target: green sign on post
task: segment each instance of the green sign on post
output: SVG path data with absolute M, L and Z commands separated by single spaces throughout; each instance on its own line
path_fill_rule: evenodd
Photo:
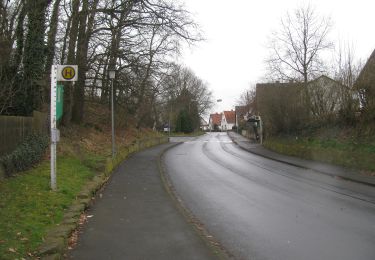
M 56 100 L 56 120 L 62 119 L 61 118 L 63 114 L 63 102 L 64 90 L 63 85 L 59 85 L 58 83 L 57 88 L 57 90 L 56 95 L 57 93 Z

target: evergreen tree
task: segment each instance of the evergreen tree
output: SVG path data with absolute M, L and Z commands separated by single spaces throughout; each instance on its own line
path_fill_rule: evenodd
M 194 128 L 193 127 L 193 121 L 187 110 L 184 109 L 179 112 L 176 123 L 176 132 L 190 133 L 193 132 Z

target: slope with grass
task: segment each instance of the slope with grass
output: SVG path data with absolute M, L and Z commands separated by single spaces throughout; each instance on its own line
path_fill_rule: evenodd
M 111 133 L 109 112 L 107 107 L 96 104 L 88 105 L 85 123 L 81 125 L 73 125 L 69 127 L 61 127 L 61 140 L 58 144 L 57 163 L 57 181 L 58 189 L 55 193 L 50 190 L 50 174 L 49 151 L 47 151 L 42 162 L 27 171 L 18 173 L 13 177 L 0 181 L 0 259 L 17 259 L 36 258 L 36 251 L 43 241 L 49 229 L 59 224 L 65 212 L 74 202 L 80 192 L 93 177 L 105 171 L 106 162 L 111 155 Z M 148 129 L 135 129 L 130 118 L 126 122 L 118 116 L 116 128 L 116 140 L 117 150 L 121 151 L 131 144 L 135 144 L 141 140 L 162 136 Z
M 276 152 L 297 157 L 340 165 L 346 167 L 360 170 L 361 173 L 365 175 L 375 175 L 375 139 L 373 136 L 365 134 L 357 129 L 344 129 L 333 128 L 329 129 L 320 129 L 313 132 L 305 133 L 298 136 L 296 135 L 283 135 L 271 137 L 265 140 L 264 145 L 267 148 Z

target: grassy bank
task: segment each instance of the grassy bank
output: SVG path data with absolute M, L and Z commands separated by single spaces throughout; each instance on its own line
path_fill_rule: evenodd
M 277 137 L 268 138 L 264 143 L 265 147 L 276 152 L 297 157 L 340 165 L 345 167 L 358 169 L 363 171 L 366 174 L 375 174 L 375 140 L 368 139 L 364 140 L 360 140 L 351 138 L 336 138 L 332 137 L 328 138 L 313 137 L 303 138 L 305 137 L 299 138 L 287 136 Z
M 72 125 L 68 127 L 61 127 L 61 139 L 57 147 L 57 183 L 58 189 L 55 193 L 50 190 L 50 170 L 49 151 L 45 153 L 44 160 L 30 170 L 19 173 L 13 177 L 0 180 L 0 259 L 38 259 L 35 255 L 38 248 L 42 243 L 49 230 L 60 224 L 64 214 L 69 210 L 70 206 L 76 202 L 79 194 L 92 180 L 98 174 L 111 172 L 117 165 L 131 153 L 159 143 L 162 135 L 149 129 L 136 129 L 130 118 L 125 123 L 117 117 L 116 136 L 116 144 L 117 156 L 115 160 L 111 160 L 111 132 L 110 115 L 106 105 L 90 104 L 87 107 L 85 122 L 81 125 Z
M 0 185 L 0 259 L 19 259 L 33 256 L 37 247 L 41 244 L 44 235 L 49 228 L 59 223 L 61 220 L 65 210 L 70 206 L 85 183 L 95 175 L 93 168 L 104 162 L 104 158 L 100 158 L 97 156 L 88 156 L 82 161 L 76 158 L 69 156 L 59 156 L 57 164 L 58 192 L 52 192 L 49 185 L 50 175 L 50 168 L 49 161 L 46 160 L 31 170 L 24 172 L 18 176 L 5 180 Z
M 75 126 L 68 129 L 63 129 L 62 139 L 58 146 L 57 173 L 57 192 L 51 192 L 50 187 L 50 163 L 47 152 L 43 161 L 32 169 L 28 171 L 18 173 L 15 177 L 3 179 L 0 183 L 0 259 L 36 259 L 36 251 L 43 241 L 50 228 L 55 227 L 60 223 L 66 210 L 76 201 L 77 196 L 84 187 L 96 174 L 111 170 L 130 153 L 157 144 L 159 134 L 146 129 L 141 131 L 130 129 L 126 131 L 118 131 L 117 144 L 118 155 L 115 161 L 110 160 L 111 150 L 110 136 L 105 132 L 92 128 Z

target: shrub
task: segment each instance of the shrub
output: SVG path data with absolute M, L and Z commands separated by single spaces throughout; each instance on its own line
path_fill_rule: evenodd
M 0 163 L 3 167 L 7 176 L 11 176 L 13 174 L 17 172 L 23 171 L 28 169 L 36 163 L 40 161 L 44 154 L 49 142 L 48 136 L 44 135 L 30 134 L 32 135 L 27 136 L 23 142 L 11 153 L 0 158 Z

